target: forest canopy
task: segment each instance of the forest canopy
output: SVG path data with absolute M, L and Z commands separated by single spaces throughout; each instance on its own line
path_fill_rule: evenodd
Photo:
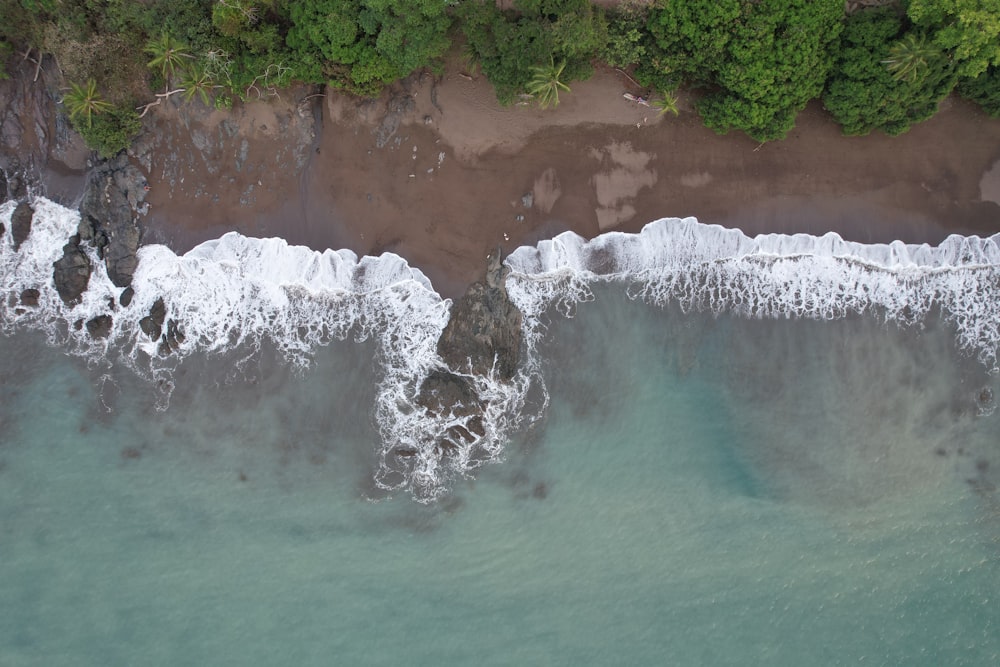
M 0 55 L 10 67 L 27 58 L 53 58 L 63 76 L 64 105 L 71 121 L 92 147 L 106 154 L 122 149 L 141 126 L 139 117 L 159 100 L 177 94 L 190 103 L 227 107 L 235 102 L 266 97 L 295 82 L 328 86 L 362 96 L 377 96 L 384 87 L 425 68 L 438 73 L 449 54 L 460 54 L 467 71 L 480 71 L 492 83 L 502 104 L 531 103 L 550 108 L 598 66 L 616 67 L 672 111 L 677 87 L 689 89 L 704 123 L 718 132 L 742 131 L 761 141 L 780 139 L 794 126 L 796 115 L 810 100 L 819 99 L 849 135 L 879 130 L 894 135 L 935 114 L 940 101 L 955 90 L 996 116 L 1000 110 L 1000 0 L 891 0 L 847 14 L 843 0 L 657 0 L 651 4 L 628 0 L 605 7 L 582 0 L 99 0 L 0 0 Z

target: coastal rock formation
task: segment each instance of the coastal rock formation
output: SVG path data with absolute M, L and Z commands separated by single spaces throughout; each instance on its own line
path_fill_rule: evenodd
M 138 169 L 129 163 L 126 155 L 122 154 L 97 166 L 91 174 L 80 208 L 81 220 L 79 231 L 81 240 L 92 242 L 106 265 L 109 277 L 117 287 L 129 287 L 138 264 L 136 253 L 140 243 L 140 232 L 135 216 L 146 196 L 146 179 Z
M 40 295 L 40 290 L 33 288 L 30 288 L 23 290 L 20 296 L 20 301 L 22 306 L 34 308 L 38 306 Z
M 19 250 L 20 246 L 27 238 L 30 232 L 34 211 L 32 207 L 26 202 L 21 202 L 16 208 L 11 217 L 11 231 L 14 249 Z
M 485 279 L 471 285 L 464 296 L 452 307 L 451 316 L 438 342 L 437 351 L 447 367 L 433 371 L 422 381 L 416 402 L 434 415 L 449 415 L 456 420 L 435 444 L 435 454 L 440 457 L 450 455 L 459 447 L 473 443 L 487 433 L 482 418 L 489 404 L 477 391 L 474 376 L 490 376 L 505 382 L 513 379 L 519 367 L 522 333 L 522 314 L 508 296 L 504 282 L 509 271 L 502 263 L 501 249 L 489 256 Z M 414 456 L 416 451 L 403 447 L 395 452 L 402 460 Z
M 104 314 L 94 317 L 86 322 L 86 328 L 91 337 L 95 339 L 102 339 L 107 338 L 110 333 L 113 323 L 112 315 Z
M 80 237 L 75 234 L 63 248 L 63 256 L 53 264 L 53 282 L 60 297 L 68 306 L 77 303 L 83 292 L 87 289 L 91 272 L 91 265 L 90 260 L 86 254 L 80 247 Z
M 162 333 L 162 329 L 166 319 L 166 306 L 162 297 L 156 300 L 150 310 L 150 313 L 139 321 L 139 328 L 152 340 L 156 340 L 160 338 Z
M 504 282 L 510 270 L 502 265 L 502 251 L 498 249 L 489 256 L 485 279 L 471 285 L 464 296 L 453 306 L 450 319 L 438 342 L 438 353 L 450 368 L 476 375 L 487 375 L 494 371 L 501 380 L 511 380 L 516 373 L 521 353 L 521 313 L 508 296 Z

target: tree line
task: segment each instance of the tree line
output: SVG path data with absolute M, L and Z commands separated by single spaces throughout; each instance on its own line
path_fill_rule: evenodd
M 648 89 L 661 110 L 676 112 L 676 91 L 682 87 L 699 90 L 695 107 L 707 126 L 722 134 L 737 129 L 762 142 L 783 138 L 794 125 L 796 115 L 810 100 L 818 98 L 847 134 L 861 135 L 878 130 L 894 135 L 935 114 L 941 100 L 954 91 L 979 104 L 989 115 L 1000 116 L 1000 0 L 898 0 L 848 13 L 842 0 L 657 0 L 653 4 L 625 1 L 609 9 L 575 0 L 382 0 L 0 0 L 0 56 L 55 60 L 66 82 L 63 104 L 73 124 L 90 146 L 109 156 L 126 147 L 141 127 L 141 115 L 173 94 L 219 108 L 270 95 L 294 82 L 320 84 L 363 96 L 375 96 L 386 86 L 424 67 L 438 72 L 452 45 L 461 45 L 466 68 L 482 70 L 504 105 L 526 100 L 553 107 L 574 82 L 588 78 L 599 62 L 620 69 Z

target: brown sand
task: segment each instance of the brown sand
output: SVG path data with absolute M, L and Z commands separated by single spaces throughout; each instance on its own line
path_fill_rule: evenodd
M 157 109 L 161 143 L 138 148 L 152 185 L 146 241 L 168 242 L 178 252 L 230 229 L 257 236 L 278 236 L 317 248 L 351 248 L 360 255 L 394 251 L 425 271 L 444 296 L 455 296 L 482 273 L 486 253 L 500 243 L 509 249 L 571 229 L 589 238 L 607 230 L 636 231 L 655 218 L 694 215 L 704 222 L 742 228 L 747 234 L 839 231 L 845 238 L 869 242 L 938 242 L 951 233 L 988 235 L 1000 231 L 1000 125 L 963 100 L 949 99 L 936 117 L 897 139 L 880 134 L 847 139 L 816 102 L 805 110 L 787 140 L 760 145 L 740 132 L 720 137 L 702 126 L 688 99 L 681 99 L 681 115 L 659 117 L 656 110 L 624 99 L 623 92 L 642 93 L 620 73 L 605 69 L 563 94 L 558 109 L 543 111 L 531 106 L 500 107 L 487 80 L 452 68 L 440 79 L 427 75 L 404 82 L 373 102 L 334 94 L 307 100 L 308 90 L 288 91 L 284 100 L 249 104 L 228 115 L 186 107 Z M 312 105 L 323 120 L 313 145 L 306 138 Z M 207 162 L 191 145 L 209 146 Z

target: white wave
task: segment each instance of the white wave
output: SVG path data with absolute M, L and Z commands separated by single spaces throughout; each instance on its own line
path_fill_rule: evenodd
M 683 309 L 728 312 L 747 317 L 797 317 L 832 319 L 855 313 L 872 313 L 908 325 L 919 322 L 935 307 L 955 326 L 958 346 L 976 355 L 990 369 L 996 369 L 1000 334 L 1000 234 L 988 238 L 949 236 L 941 245 L 867 244 L 846 241 L 834 232 L 822 236 L 769 234 L 750 238 L 737 229 L 702 224 L 693 218 L 668 218 L 649 223 L 639 234 L 608 233 L 589 241 L 570 231 L 512 253 L 505 261 L 512 271 L 507 290 L 525 314 L 528 329 L 540 330 L 540 315 L 553 304 L 565 311 L 578 302 L 591 298 L 589 284 L 598 281 L 630 283 L 629 295 L 660 305 L 675 300 Z
M 0 322 L 4 330 L 23 327 L 45 330 L 50 341 L 99 363 L 109 363 L 112 356 L 154 381 L 164 392 L 164 409 L 172 386 L 173 369 L 193 352 L 222 352 L 242 348 L 254 351 L 268 339 L 293 363 L 305 367 L 315 346 L 349 338 L 375 340 L 381 375 L 374 414 L 382 437 L 380 484 L 387 489 L 409 488 L 421 501 L 442 494 L 449 478 L 499 456 L 510 427 L 507 409 L 518 411 L 516 392 L 484 377 L 476 380 L 482 398 L 493 398 L 496 404 L 483 417 L 485 435 L 461 445 L 453 455 L 442 457 L 437 447 L 450 427 L 467 424 L 468 417 L 433 415 L 415 403 L 422 378 L 442 364 L 435 347 L 448 318 L 450 303 L 435 292 L 426 276 L 395 254 L 359 258 L 349 250 L 319 252 L 277 239 L 255 239 L 232 233 L 202 244 L 180 257 L 163 245 L 142 246 L 133 282 L 134 297 L 127 307 L 119 304 L 121 289 L 113 285 L 95 252 L 89 251 L 94 270 L 80 303 L 68 306 L 61 301 L 52 280 L 52 264 L 62 256 L 62 247 L 77 230 L 79 214 L 38 197 L 31 233 L 18 252 L 14 251 L 9 226 L 13 203 L 0 207 L 0 219 L 9 229 L 0 240 L 0 283 L 3 293 Z M 183 336 L 173 353 L 161 356 L 159 340 L 150 340 L 138 325 L 160 297 L 166 305 L 166 322 L 175 321 Z M 94 340 L 80 324 L 100 315 L 112 315 L 111 333 L 105 340 Z M 23 307 L 19 301 L 22 290 L 39 289 L 39 307 Z M 402 448 L 413 454 L 402 465 L 394 452 Z
M 684 308 L 728 312 L 750 317 L 810 317 L 827 319 L 869 311 L 903 323 L 917 322 L 936 306 L 955 325 L 959 344 L 995 368 L 1000 337 L 1000 309 L 996 298 L 1000 281 L 1000 235 L 985 239 L 952 236 L 939 246 L 893 244 L 869 245 L 845 242 L 837 235 L 763 235 L 752 239 L 737 230 L 699 224 L 695 219 L 665 219 L 650 224 L 638 234 L 609 233 L 588 241 L 572 232 L 514 251 L 505 262 L 512 269 L 506 288 L 524 315 L 525 353 L 521 369 L 512 382 L 466 375 L 483 405 L 481 411 L 435 414 L 417 403 L 421 385 L 428 374 L 445 366 L 435 350 L 451 304 L 436 293 L 426 276 L 395 254 L 359 258 L 349 250 L 319 252 L 277 239 L 254 239 L 232 233 L 200 245 L 180 257 L 162 245 L 142 246 L 132 286 L 135 294 L 129 306 L 120 306 L 121 289 L 113 285 L 94 250 L 87 250 L 94 267 L 88 288 L 77 305 L 63 304 L 52 281 L 52 266 L 79 225 L 78 213 L 37 197 L 32 230 L 18 252 L 14 250 L 9 225 L 14 203 L 0 205 L 0 219 L 8 229 L 0 239 L 0 330 L 24 327 L 44 330 L 50 342 L 98 363 L 122 362 L 157 383 L 169 398 L 174 368 L 193 352 L 255 351 L 269 340 L 293 363 L 305 367 L 317 345 L 349 338 L 375 340 L 380 378 L 373 414 L 381 436 L 376 484 L 388 490 L 405 489 L 424 502 L 444 494 L 450 479 L 502 458 L 510 433 L 541 414 L 548 403 L 536 350 L 545 314 L 552 306 L 569 315 L 577 303 L 592 298 L 590 285 L 597 280 L 629 283 L 629 295 L 660 305 L 674 299 Z M 160 343 L 142 333 L 139 323 L 161 296 L 166 306 L 166 322 L 174 321 L 183 334 L 172 354 L 160 355 Z M 108 338 L 94 341 L 81 324 L 101 315 L 113 316 Z M 38 307 L 22 306 L 19 294 L 29 288 L 39 290 Z

